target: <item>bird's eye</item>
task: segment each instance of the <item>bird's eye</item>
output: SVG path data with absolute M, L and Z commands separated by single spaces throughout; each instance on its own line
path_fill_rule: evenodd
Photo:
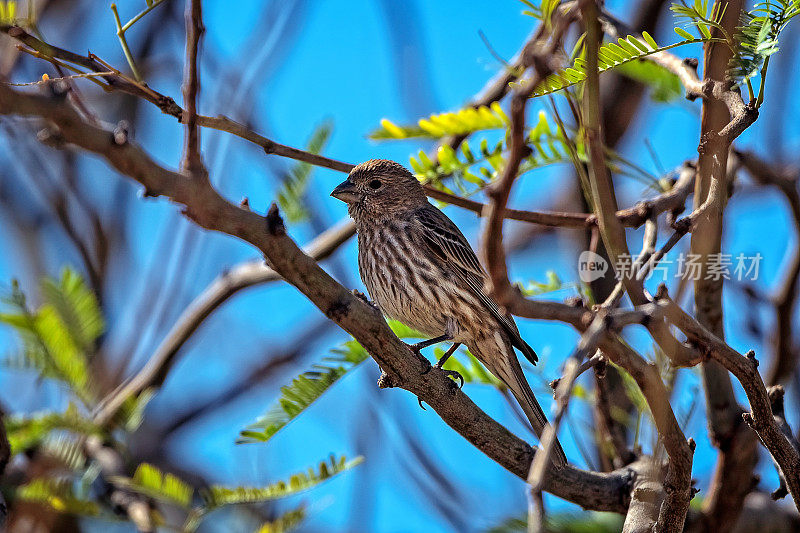
M 369 182 L 368 185 L 371 189 L 376 190 L 380 188 L 382 184 L 380 180 L 375 179 Z

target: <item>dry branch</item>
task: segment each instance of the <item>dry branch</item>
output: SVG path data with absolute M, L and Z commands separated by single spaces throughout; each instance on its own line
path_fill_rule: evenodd
M 57 128 L 63 141 L 101 156 L 118 171 L 142 184 L 150 195 L 164 196 L 184 207 L 184 213 L 203 228 L 228 234 L 255 245 L 265 256 L 270 267 L 302 292 L 329 318 L 355 337 L 379 364 L 393 384 L 414 393 L 434 409 L 446 423 L 488 456 L 519 477 L 525 478 L 535 450 L 488 416 L 461 392 L 453 389 L 451 380 L 441 372 L 419 373 L 429 363 L 410 349 L 393 334 L 378 311 L 337 283 L 317 265 L 316 261 L 303 253 L 286 234 L 276 208 L 265 217 L 238 207 L 222 198 L 208 181 L 191 180 L 184 175 L 163 168 L 132 142 L 121 145 L 114 143 L 113 133 L 86 122 L 62 99 L 21 93 L 0 85 L 0 113 L 43 118 Z M 635 475 L 632 469 L 624 468 L 608 474 L 602 474 L 566 467 L 549 476 L 543 489 L 589 509 L 623 512 L 627 506 L 630 481 Z

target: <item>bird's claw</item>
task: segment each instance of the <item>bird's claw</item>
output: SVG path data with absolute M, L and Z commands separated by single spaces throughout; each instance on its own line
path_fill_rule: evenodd
M 369 299 L 366 295 L 355 289 L 352 289 L 351 292 L 354 296 L 358 298 L 368 304 L 374 308 L 378 308 L 377 304 L 373 301 L 369 300 Z
M 446 370 L 441 368 L 437 366 L 442 372 L 453 380 L 454 384 L 457 379 L 459 383 L 458 389 L 463 388 L 465 381 L 463 377 L 459 372 L 452 370 Z
M 422 410 L 426 410 L 426 409 L 423 404 L 423 400 L 418 396 L 417 398 L 419 405 Z

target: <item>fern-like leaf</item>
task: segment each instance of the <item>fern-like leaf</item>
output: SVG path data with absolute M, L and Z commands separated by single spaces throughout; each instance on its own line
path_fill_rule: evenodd
M 779 36 L 790 20 L 800 14 L 800 0 L 772 0 L 765 2 L 758 2 L 750 12 L 743 13 L 740 25 L 737 29 L 736 39 L 738 43 L 737 52 L 730 61 L 730 76 L 739 84 L 759 74 L 768 58 L 779 49 Z
M 710 35 L 697 38 L 685 32 L 684 41 L 665 46 L 659 46 L 647 32 L 643 32 L 641 39 L 631 35 L 624 38 L 619 38 L 616 43 L 612 42 L 602 45 L 598 51 L 598 72 L 604 72 L 643 58 L 658 52 L 685 45 L 716 40 Z M 550 75 L 537 86 L 532 93 L 532 97 L 538 97 L 556 92 L 586 81 L 586 60 L 582 57 L 577 57 L 572 66 Z M 511 85 L 525 85 L 525 80 Z
M 36 452 L 53 459 L 69 470 L 75 472 L 83 470 L 86 465 L 86 457 L 84 453 L 82 444 L 78 438 L 72 435 L 65 433 L 57 433 L 43 440 L 43 442 Z
M 172 474 L 163 472 L 156 467 L 148 463 L 142 463 L 137 468 L 132 478 L 118 477 L 113 477 L 112 481 L 129 489 L 160 501 L 188 509 L 191 503 L 194 490 L 189 484 Z
M 6 417 L 4 421 L 7 435 L 11 448 L 12 454 L 21 453 L 34 447 L 43 442 L 52 431 L 59 430 L 65 430 L 82 435 L 98 434 L 100 430 L 92 422 L 81 415 L 76 407 L 71 403 L 63 413 L 51 412 L 36 414 L 29 416 L 14 416 Z
M 278 192 L 278 202 L 285 218 L 290 222 L 295 223 L 303 221 L 309 217 L 305 206 L 304 197 L 313 169 L 311 164 L 304 162 L 299 162 L 292 168 L 284 181 L 282 190 Z M 306 146 L 306 151 L 317 155 L 323 150 L 329 139 L 333 128 L 330 123 L 325 123 L 316 128 Z
M 13 0 L 10 0 L 5 2 L 0 2 L 0 24 L 14 25 L 16 21 L 17 2 Z
M 24 295 L 15 282 L 12 286 L 12 294 L 6 301 L 11 307 L 11 312 L 0 314 L 0 322 L 12 327 L 22 340 L 22 351 L 5 362 L 12 367 L 34 369 L 44 377 L 63 381 L 84 403 L 91 403 L 92 395 L 89 384 L 89 358 L 96 340 L 103 331 L 103 320 L 96 298 L 86 287 L 79 275 L 66 268 L 59 281 L 47 278 L 42 283 L 43 304 L 35 311 L 29 310 Z
M 454 192 L 443 184 L 443 179 L 449 177 L 453 179 L 453 184 L 459 194 L 471 194 L 497 178 L 504 165 L 505 141 L 501 140 L 491 146 L 486 139 L 482 139 L 476 151 L 466 139 L 460 145 L 457 152 L 448 145 L 439 146 L 437 161 L 433 162 L 422 150 L 417 157 L 410 157 L 410 165 L 417 178 L 447 192 Z M 537 123 L 527 134 L 527 141 L 531 151 L 520 166 L 520 174 L 534 169 L 557 163 L 569 162 L 568 150 L 564 138 L 552 127 L 546 114 L 541 110 Z
M 453 112 L 435 114 L 419 120 L 417 125 L 409 126 L 399 126 L 386 119 L 381 120 L 381 128 L 370 134 L 370 138 L 378 140 L 393 139 L 424 138 L 438 139 L 447 136 L 467 135 L 478 131 L 500 129 L 505 129 L 509 123 L 508 117 L 497 102 L 493 102 L 490 106 L 481 106 L 477 108 L 469 107 Z
M 104 331 L 104 322 L 101 310 L 95 295 L 86 285 L 82 277 L 70 268 L 64 268 L 59 281 L 49 278 L 45 278 L 41 285 L 42 294 L 46 302 L 52 306 L 67 329 L 78 348 L 86 352 L 92 350 L 96 340 Z
M 345 342 L 342 347 L 332 350 L 332 355 L 324 359 L 322 363 L 314 366 L 312 370 L 305 372 L 294 379 L 291 384 L 281 388 L 281 396 L 275 405 L 253 425 L 242 431 L 237 443 L 266 442 L 304 411 L 335 383 L 362 362 L 368 358 L 368 353 L 356 340 Z M 396 321 L 389 321 L 389 325 L 399 338 L 421 338 L 421 334 Z
M 268 501 L 293 495 L 310 489 L 329 479 L 358 465 L 364 460 L 361 456 L 349 461 L 344 457 L 337 459 L 332 455 L 327 462 L 321 462 L 316 470 L 311 468 L 306 472 L 297 473 L 291 476 L 288 481 L 282 481 L 263 487 L 229 487 L 214 485 L 202 493 L 206 509 L 210 510 L 225 505 L 259 502 Z
M 670 8 L 678 19 L 683 21 L 687 24 L 696 27 L 701 36 L 707 39 L 711 39 L 712 33 L 712 29 L 716 29 L 722 33 L 729 45 L 733 47 L 733 41 L 722 24 L 722 20 L 727 6 L 726 2 L 712 2 L 709 5 L 709 0 L 695 0 L 691 5 L 682 0 L 672 4 Z
M 546 274 L 547 282 L 528 281 L 527 287 L 521 283 L 516 284 L 524 296 L 538 296 L 566 289 L 579 289 L 579 285 L 572 283 L 564 283 L 554 271 L 547 271 Z

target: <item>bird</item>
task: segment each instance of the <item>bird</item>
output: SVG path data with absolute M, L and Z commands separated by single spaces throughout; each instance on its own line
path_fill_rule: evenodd
M 538 360 L 537 353 L 522 339 L 512 316 L 495 302 L 485 288 L 487 274 L 470 245 L 456 225 L 440 210 L 429 202 L 421 182 L 403 166 L 391 160 L 373 159 L 354 166 L 347 178 L 331 192 L 331 196 L 346 203 L 357 232 L 359 272 L 371 298 L 385 316 L 395 319 L 430 338 L 411 347 L 416 349 L 451 340 L 453 344 L 434 366 L 439 369 L 460 344 L 464 344 L 479 361 L 512 392 L 540 440 L 548 422 L 528 383 L 514 351 L 515 347 L 534 365 Z M 558 468 L 568 463 L 561 445 L 556 441 L 550 461 Z

